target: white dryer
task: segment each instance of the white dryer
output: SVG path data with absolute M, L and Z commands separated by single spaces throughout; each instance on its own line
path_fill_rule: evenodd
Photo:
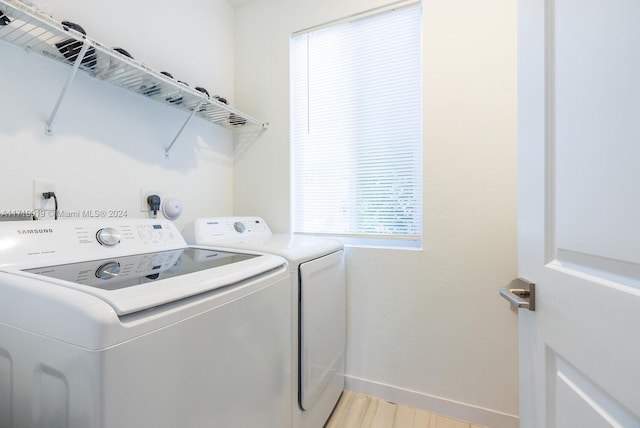
M 89 221 L 0 222 L 0 428 L 38 427 L 65 428 L 289 427 L 291 414 L 289 276 L 285 258 L 250 251 L 236 252 L 187 246 L 179 231 L 169 221 L 148 219 L 108 219 Z
M 198 219 L 183 228 L 183 235 L 188 243 L 199 245 L 210 245 L 237 250 L 251 250 L 278 255 L 288 260 L 291 277 L 291 293 L 293 341 L 292 356 L 293 392 L 298 391 L 293 398 L 292 426 L 307 428 L 321 428 L 328 419 L 344 388 L 346 314 L 344 252 L 342 243 L 335 240 L 316 237 L 285 234 L 273 234 L 266 223 L 260 217 L 212 217 Z

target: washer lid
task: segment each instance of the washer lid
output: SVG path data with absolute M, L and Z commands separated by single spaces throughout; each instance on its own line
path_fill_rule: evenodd
M 17 275 L 26 276 L 38 281 L 73 289 L 96 296 L 111 305 L 118 315 L 125 315 L 239 283 L 257 277 L 285 265 L 285 261 L 281 258 L 271 255 L 245 254 L 192 247 L 171 250 L 35 268 L 9 272 Z

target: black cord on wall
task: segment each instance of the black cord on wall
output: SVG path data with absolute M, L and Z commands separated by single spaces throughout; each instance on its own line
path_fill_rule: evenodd
M 47 200 L 51 198 L 55 199 L 54 200 L 54 209 L 55 207 L 54 215 L 54 219 L 57 220 L 58 218 L 58 202 L 57 197 L 54 192 L 44 192 L 42 195 L 43 199 Z

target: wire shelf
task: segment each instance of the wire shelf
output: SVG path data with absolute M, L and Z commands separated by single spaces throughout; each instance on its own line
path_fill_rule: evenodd
M 170 77 L 151 67 L 110 48 L 72 28 L 69 24 L 64 25 L 42 12 L 15 0 L 0 0 L 0 40 L 13 44 L 26 50 L 66 64 L 72 67 L 72 74 L 67 85 L 71 83 L 76 71 L 80 70 L 96 78 L 172 107 L 190 113 L 188 121 L 195 115 L 227 129 L 255 128 L 264 130 L 268 127 L 268 123 L 260 121 L 231 107 L 225 103 L 213 98 Z M 51 122 L 66 91 L 66 86 L 52 115 Z M 167 152 L 178 137 L 179 133 L 168 148 Z

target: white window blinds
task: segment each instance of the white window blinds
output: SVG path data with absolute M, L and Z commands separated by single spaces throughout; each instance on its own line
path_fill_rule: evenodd
M 419 240 L 422 232 L 422 127 L 421 12 L 420 3 L 410 5 L 293 36 L 291 61 L 292 119 L 292 199 L 293 231 L 300 233 L 325 234 L 367 238 L 385 238 Z

